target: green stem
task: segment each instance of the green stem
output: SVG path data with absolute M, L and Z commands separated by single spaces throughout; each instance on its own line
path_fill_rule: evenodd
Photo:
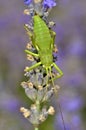
M 39 128 L 37 127 L 35 127 L 35 130 L 39 130 Z
M 36 101 L 36 105 L 39 112 L 40 110 L 40 105 L 39 101 Z

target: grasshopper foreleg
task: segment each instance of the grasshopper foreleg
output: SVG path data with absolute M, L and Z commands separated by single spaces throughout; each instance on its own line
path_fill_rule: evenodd
M 39 55 L 28 50 L 25 50 L 26 53 L 36 57 L 39 57 Z

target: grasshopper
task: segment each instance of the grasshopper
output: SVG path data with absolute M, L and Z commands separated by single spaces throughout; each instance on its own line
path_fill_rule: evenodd
M 53 55 L 54 45 L 55 37 L 56 33 L 50 29 L 48 27 L 46 24 L 46 22 L 38 15 L 34 15 L 33 18 L 33 29 L 32 34 L 28 27 L 29 26 L 25 25 L 25 30 L 26 28 L 27 33 L 31 39 L 32 43 L 32 44 L 37 51 L 39 53 L 34 53 L 29 50 L 25 50 L 26 53 L 31 55 L 35 57 L 37 57 L 41 60 L 40 61 L 28 68 L 27 71 L 28 71 L 32 70 L 41 65 L 43 66 L 43 69 L 44 67 L 47 75 L 50 73 L 51 79 L 53 78 L 54 81 L 56 78 L 60 78 L 63 74 L 62 70 L 55 64 L 57 63 L 54 63 L 53 59 Z M 57 70 L 59 74 L 54 77 L 52 77 L 52 67 L 53 67 Z

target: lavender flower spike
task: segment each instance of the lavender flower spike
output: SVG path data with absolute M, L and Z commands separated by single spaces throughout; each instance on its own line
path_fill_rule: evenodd
M 28 5 L 33 1 L 31 0 L 24 0 L 24 2 L 27 6 Z
M 56 7 L 56 3 L 55 0 L 44 0 L 43 2 L 43 6 L 46 7 L 46 6 L 50 8 L 54 7 L 55 5 Z

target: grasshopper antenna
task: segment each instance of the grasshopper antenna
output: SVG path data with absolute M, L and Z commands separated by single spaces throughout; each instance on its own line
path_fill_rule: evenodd
M 65 127 L 64 117 L 63 116 L 61 105 L 60 102 L 58 102 L 59 108 L 60 109 L 61 117 L 62 119 L 64 130 L 66 130 L 66 127 Z M 55 88 L 55 85 L 52 77 L 52 74 L 51 74 L 51 67 L 49 67 L 49 70 L 50 70 L 51 81 L 52 80 L 53 87 Z M 56 89 L 55 89 L 56 90 Z M 55 92 L 56 92 L 56 91 Z
M 55 90 L 53 91 L 57 90 L 55 88 L 55 86 L 52 75 L 51 71 L 51 67 L 49 67 L 50 75 L 53 87 Z
M 62 111 L 61 105 L 58 101 L 59 109 L 60 111 L 63 124 L 64 130 L 66 130 L 64 119 Z

